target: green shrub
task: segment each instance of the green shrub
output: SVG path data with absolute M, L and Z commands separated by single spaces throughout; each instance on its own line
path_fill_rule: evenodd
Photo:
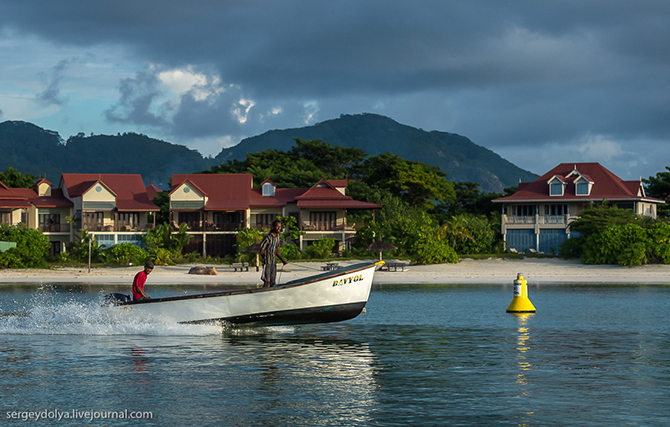
M 149 253 L 143 249 L 130 243 L 126 242 L 114 245 L 104 250 L 104 252 L 107 258 L 108 262 L 121 265 L 128 265 L 132 263 L 136 265 L 141 265 L 146 261 L 149 256 Z
M 584 264 L 614 264 L 632 266 L 641 265 L 647 263 L 647 246 L 651 241 L 646 230 L 638 225 L 632 224 L 626 224 L 624 225 L 607 227 L 603 231 L 593 234 L 587 238 L 582 248 L 583 250 L 581 259 Z
M 33 268 L 46 267 L 46 260 L 50 246 L 48 239 L 38 230 L 29 228 L 22 224 L 11 226 L 3 223 L 0 227 L 0 239 L 12 242 L 16 242 L 17 246 L 6 251 L 0 254 L 0 265 L 12 268 Z
M 285 244 L 280 248 L 280 252 L 285 259 L 290 260 L 299 260 L 302 256 L 302 252 L 297 245 L 291 244 Z
M 440 238 L 438 230 L 433 228 L 424 228 L 419 234 L 412 248 L 411 259 L 412 263 L 417 264 L 455 263 L 459 262 L 459 258 L 456 252 L 451 246 L 449 240 Z
M 586 240 L 583 236 L 579 236 L 579 237 L 567 239 L 559 245 L 559 251 L 558 255 L 564 259 L 568 259 L 581 258 L 582 254 L 582 248 Z
M 332 250 L 335 244 L 335 240 L 328 238 L 323 238 L 313 243 L 307 247 L 305 252 L 309 258 L 323 259 L 332 257 Z

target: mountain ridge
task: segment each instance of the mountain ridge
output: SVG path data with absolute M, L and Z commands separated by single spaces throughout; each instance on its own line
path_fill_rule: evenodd
M 152 182 L 160 188 L 167 189 L 171 174 L 203 171 L 230 159 L 243 160 L 249 152 L 263 151 L 270 148 L 288 152 L 294 144 L 294 139 L 321 139 L 327 144 L 361 148 L 371 157 L 387 151 L 409 160 L 423 162 L 441 168 L 451 182 L 470 181 L 479 183 L 483 191 L 499 191 L 508 186 L 516 186 L 519 180 L 532 181 L 538 176 L 519 168 L 492 151 L 477 145 L 464 136 L 446 132 L 424 130 L 401 124 L 387 117 L 368 113 L 353 115 L 344 114 L 337 118 L 300 128 L 270 130 L 262 134 L 241 140 L 237 145 L 224 149 L 214 158 L 204 157 L 197 151 L 182 145 L 171 143 L 132 132 L 114 135 L 85 135 L 81 133 L 63 140 L 58 133 L 24 121 L 7 121 L 0 123 L 0 171 L 12 167 L 22 172 L 59 180 L 61 173 L 139 173 L 147 183 Z

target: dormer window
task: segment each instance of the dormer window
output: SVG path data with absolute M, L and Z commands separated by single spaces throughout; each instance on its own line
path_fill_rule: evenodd
M 563 184 L 560 182 L 554 182 L 550 184 L 550 195 L 553 196 L 562 196 L 563 194 Z
M 592 183 L 582 177 L 581 177 L 575 181 L 575 194 L 578 196 L 588 196 L 590 193 L 590 191 Z
M 275 187 L 273 184 L 269 183 L 264 183 L 262 186 L 262 195 L 265 196 L 274 196 L 275 194 Z
M 580 182 L 576 184 L 576 195 L 588 195 L 588 183 L 584 182 Z

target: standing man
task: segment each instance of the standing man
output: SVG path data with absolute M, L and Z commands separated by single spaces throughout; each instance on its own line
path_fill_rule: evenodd
M 261 254 L 263 257 L 263 270 L 261 279 L 264 283 L 264 287 L 268 287 L 273 286 L 276 282 L 276 262 L 277 256 L 285 266 L 287 262 L 282 256 L 279 251 L 280 237 L 280 232 L 282 228 L 282 223 L 278 220 L 274 220 L 270 231 L 267 236 L 264 237 L 261 243 Z
M 132 291 L 132 295 L 133 301 L 139 301 L 151 299 L 149 298 L 144 291 L 144 286 L 148 276 L 154 268 L 154 264 L 150 261 L 147 261 L 144 266 L 144 270 L 136 274 L 133 281 Z

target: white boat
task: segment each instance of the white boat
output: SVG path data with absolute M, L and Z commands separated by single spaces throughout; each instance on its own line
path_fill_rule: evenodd
M 384 264 L 384 260 L 373 263 L 362 263 L 298 280 L 263 288 L 244 289 L 137 301 L 123 301 L 122 294 L 109 294 L 107 300 L 114 314 L 174 323 L 182 323 L 282 325 L 334 322 L 352 319 L 361 313 L 367 303 L 376 267 Z

